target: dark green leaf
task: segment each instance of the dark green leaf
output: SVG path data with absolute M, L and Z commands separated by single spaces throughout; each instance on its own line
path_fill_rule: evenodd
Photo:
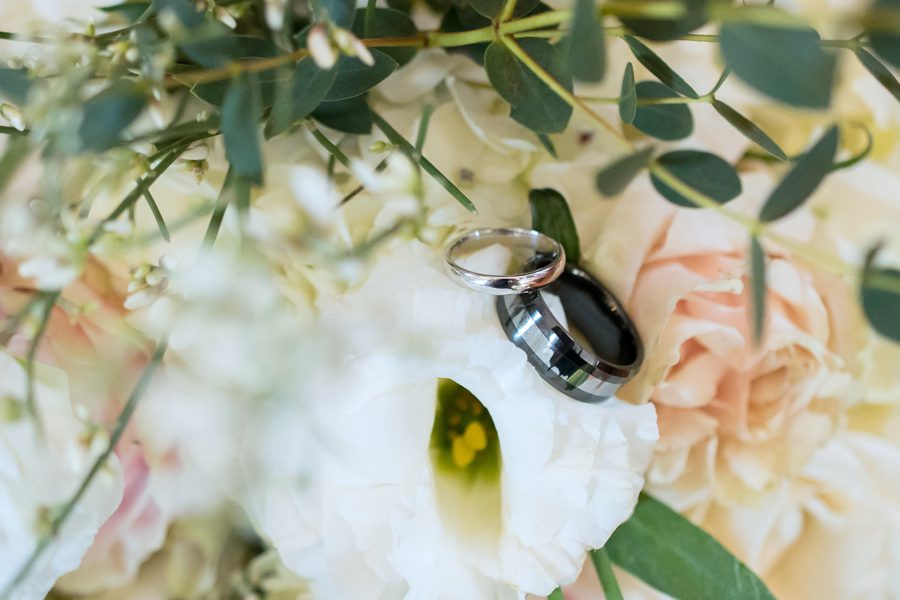
M 750 252 L 751 272 L 750 279 L 752 292 L 751 296 L 752 300 L 751 307 L 752 323 L 751 321 L 754 343 L 758 344 L 762 338 L 765 326 L 766 304 L 766 274 L 765 253 L 757 236 L 751 236 L 751 245 Z
M 676 598 L 695 600 L 718 600 L 729 599 L 752 600 L 775 600 L 773 596 L 759 578 L 708 534 L 681 515 L 651 497 L 642 494 L 631 518 L 617 529 L 605 546 L 613 562 L 662 592 Z
M 157 14 L 168 11 L 175 15 L 185 29 L 193 29 L 202 26 L 206 21 L 204 14 L 195 7 L 193 2 L 189 0 L 153 0 L 153 11 Z
M 123 20 L 129 23 L 134 23 L 150 8 L 151 2 L 125 2 L 96 8 L 99 10 L 109 14 L 116 14 L 121 16 Z
M 760 219 L 764 222 L 770 222 L 784 217 L 802 204 L 815 190 L 831 169 L 837 149 L 839 136 L 837 126 L 832 126 L 823 136 L 808 152 L 801 156 L 795 164 L 774 190 L 761 210 Z
M 285 85 L 288 78 L 287 72 L 280 69 L 271 69 L 257 73 L 257 80 L 260 90 L 261 107 L 268 108 L 274 103 L 278 90 Z M 224 80 L 195 85 L 191 89 L 191 94 L 214 106 L 221 107 L 229 88 L 229 81 Z
M 364 33 L 366 9 L 357 9 L 352 29 L 353 33 L 362 38 L 414 37 L 419 31 L 409 16 L 400 11 L 388 8 L 373 8 L 372 16 L 368 31 Z M 385 47 L 379 50 L 392 58 L 401 66 L 411 60 L 417 51 L 416 47 L 392 48 Z
M 717 112 L 746 137 L 774 156 L 782 160 L 787 160 L 787 156 L 781 148 L 763 131 L 757 126 L 724 102 L 717 100 L 713 100 L 713 106 Z
M 632 123 L 637 129 L 649 135 L 662 140 L 672 141 L 684 138 L 691 134 L 693 130 L 693 120 L 691 112 L 686 104 L 642 104 L 640 100 L 649 100 L 665 98 L 678 98 L 677 94 L 664 84 L 652 81 L 644 81 L 637 84 L 636 93 L 638 100 L 635 116 Z
M 674 40 L 696 29 L 705 23 L 708 18 L 707 6 L 709 0 L 685 0 L 686 13 L 675 19 L 659 19 L 620 17 L 620 21 L 630 30 L 639 36 L 650 40 L 663 41 Z
M 580 247 L 578 233 L 569 207 L 564 197 L 555 190 L 547 188 L 543 189 L 534 189 L 529 192 L 532 220 L 532 228 L 545 234 L 558 241 L 563 246 L 568 264 L 577 264 L 580 260 Z
M 900 83 L 892 73 L 873 56 L 862 48 L 857 48 L 854 52 L 863 65 L 879 82 L 883 86 L 900 102 Z
M 870 130 L 864 125 L 860 123 L 853 123 L 862 129 L 866 138 L 866 143 L 863 149 L 851 156 L 843 160 L 834 163 L 831 168 L 831 172 L 849 168 L 857 164 L 869 156 L 874 146 L 874 138 Z
M 361 95 L 388 77 L 398 66 L 397 61 L 380 51 L 372 48 L 371 52 L 376 64 L 369 67 L 356 57 L 341 56 L 335 68 L 337 72 L 335 80 L 325 98 L 328 101 L 342 100 Z
M 835 56 L 823 49 L 816 30 L 800 25 L 785 27 L 737 20 L 724 23 L 720 33 L 720 45 L 724 60 L 737 76 L 760 91 L 778 100 L 795 106 L 815 108 L 827 108 L 830 102 L 835 72 Z M 736 10 L 737 15 L 742 11 L 753 9 L 749 7 Z
M 202 244 L 203 248 L 208 250 L 213 246 L 217 238 L 228 207 L 234 198 L 235 194 L 235 182 L 236 178 L 233 165 L 231 165 L 227 172 L 220 192 L 213 209 Z
M 270 58 L 283 54 L 282 50 L 271 42 L 262 38 L 244 35 L 234 35 L 230 34 L 194 42 L 184 43 L 178 46 L 188 58 L 202 67 L 209 69 L 217 68 L 242 59 L 251 58 Z
M 422 155 L 416 151 L 414 147 L 386 121 L 379 115 L 372 112 L 373 120 L 378 127 L 385 134 L 389 141 L 401 148 L 403 152 L 413 160 L 439 184 L 469 211 L 473 213 L 477 212 L 471 200 L 436 167 Z
M 896 67 L 900 68 L 900 35 L 896 30 L 892 31 L 886 30 L 874 30 L 869 32 L 869 37 L 873 50 L 882 58 L 890 64 Z M 900 9 L 900 0 L 875 0 L 873 7 L 876 11 L 893 11 L 894 16 Z M 877 12 L 874 18 L 879 19 Z
M 423 106 L 422 114 L 417 131 L 416 140 L 414 148 L 417 153 L 421 153 L 424 147 L 426 140 L 431 117 L 433 113 L 433 108 L 431 104 L 427 103 Z
M 895 341 L 900 343 L 900 271 L 892 268 L 879 268 L 874 266 L 874 260 L 879 249 L 877 247 L 868 253 L 862 275 L 861 288 L 861 303 L 867 318 L 874 329 L 880 334 Z
M 557 151 L 550 137 L 546 134 L 540 133 L 536 133 L 536 135 L 541 144 L 544 148 L 554 159 L 558 159 Z
M 365 95 L 361 95 L 345 100 L 321 103 L 312 114 L 313 118 L 326 126 L 341 132 L 360 135 L 370 133 L 373 125 L 373 114 L 366 101 Z
M 602 80 L 605 72 L 606 61 L 605 50 L 605 38 L 596 8 L 594 0 L 575 0 L 569 34 L 563 41 L 568 68 L 575 79 L 588 82 L 597 82 Z
M 347 29 L 351 28 L 353 23 L 356 4 L 355 0 L 315 0 L 315 3 L 319 5 L 327 14 L 327 16 L 332 22 L 340 27 Z
M 718 156 L 703 151 L 687 150 L 677 150 L 665 154 L 656 159 L 657 164 L 683 183 L 719 203 L 726 203 L 739 195 L 742 189 L 741 182 L 733 166 Z M 662 181 L 651 171 L 651 180 L 657 191 L 674 204 L 684 207 L 695 208 L 697 205 Z
M 621 89 L 618 104 L 620 117 L 624 123 L 631 124 L 636 116 L 637 102 L 634 74 L 633 68 L 630 61 L 626 66 L 621 85 Z
M 524 64 L 520 61 L 499 41 L 490 44 L 485 54 L 485 67 L 491 83 L 502 97 L 511 105 L 510 117 L 532 130 L 541 133 L 555 133 L 564 130 L 572 114 L 572 107 L 561 98 Z M 561 67 L 558 50 L 544 39 L 527 38 L 517 40 L 524 52 L 552 77 L 568 90 L 572 90 L 571 75 Z
M 222 110 L 221 130 L 223 134 L 227 158 L 236 176 L 242 177 L 258 185 L 262 184 L 263 177 L 262 172 L 263 168 L 258 123 L 261 110 L 258 85 L 252 74 L 244 73 L 233 80 L 226 96 Z
M 23 104 L 25 101 L 32 82 L 27 73 L 24 69 L 15 69 L 0 67 L 0 97 L 16 104 Z
M 281 133 L 299 120 L 306 118 L 319 106 L 326 96 L 334 81 L 337 73 L 336 69 L 324 70 L 319 68 L 311 58 L 307 57 L 298 63 L 286 84 L 281 88 L 275 100 L 272 111 L 266 125 L 265 132 L 267 137 L 272 137 Z
M 126 81 L 120 81 L 112 84 L 93 97 L 86 101 L 83 107 L 83 115 L 79 133 L 83 150 L 101 152 L 111 148 L 121 141 L 125 128 L 133 122 L 143 110 L 147 102 L 146 96 L 136 84 Z
M 603 195 L 610 196 L 616 195 L 625 189 L 628 185 L 646 165 L 654 151 L 654 147 L 647 147 L 632 154 L 622 157 L 606 166 L 596 175 L 596 187 Z
M 695 90 L 651 49 L 637 39 L 631 36 L 624 36 L 625 40 L 637 60 L 664 84 L 680 94 L 695 99 L 699 97 Z
M 480 14 L 467 4 L 462 6 L 452 5 L 442 20 L 440 30 L 444 32 L 461 32 L 491 26 L 491 21 Z M 484 63 L 484 57 L 488 44 L 487 42 L 447 48 L 447 52 L 465 55 L 480 65 Z
M 624 600 L 622 592 L 614 573 L 612 567 L 608 553 L 605 548 L 601 548 L 591 551 L 591 556 L 593 564 L 604 593 L 604 600 Z
M 488 18 L 493 18 L 498 15 L 501 11 L 506 0 L 471 0 L 470 4 L 478 13 Z

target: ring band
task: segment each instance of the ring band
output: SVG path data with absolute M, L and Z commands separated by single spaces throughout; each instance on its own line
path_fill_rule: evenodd
M 539 289 L 555 281 L 562 273 L 565 267 L 565 253 L 560 243 L 545 234 L 533 230 L 514 228 L 487 228 L 475 230 L 458 238 L 447 248 L 446 259 L 449 273 L 457 283 L 476 291 L 493 295 L 512 295 Z M 493 242 L 509 246 L 510 241 L 524 240 L 535 252 L 540 261 L 530 260 L 527 264 L 540 264 L 535 269 L 511 275 L 502 275 L 479 273 L 465 268 L 458 263 L 458 259 L 463 250 L 477 246 L 484 246 Z
M 617 299 L 598 281 L 582 269 L 568 265 L 556 282 L 546 288 L 546 292 L 558 295 L 569 320 L 592 346 L 591 350 L 582 347 L 551 312 L 539 291 L 497 298 L 496 305 L 501 324 L 508 338 L 526 353 L 528 359 L 544 380 L 567 396 L 583 402 L 600 402 L 615 394 L 618 389 L 638 371 L 643 359 L 643 347 L 636 328 Z

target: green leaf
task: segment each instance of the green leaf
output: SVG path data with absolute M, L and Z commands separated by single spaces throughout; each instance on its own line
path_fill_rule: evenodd
M 352 30 L 359 38 L 413 37 L 418 33 L 418 29 L 410 17 L 402 12 L 388 8 L 373 8 L 368 32 L 363 33 L 366 26 L 365 18 L 367 9 L 356 9 Z M 386 47 L 379 50 L 392 58 L 401 66 L 413 58 L 417 51 L 415 47 L 404 47 L 390 48 Z
M 260 59 L 276 57 L 284 53 L 279 48 L 267 40 L 255 37 L 242 35 L 228 35 L 181 46 L 182 51 L 195 62 L 206 68 L 217 68 L 242 59 Z M 286 72 L 280 68 L 274 68 L 257 73 L 260 90 L 261 106 L 270 107 L 274 101 L 279 86 L 285 82 Z M 195 85 L 190 91 L 197 97 L 215 106 L 222 106 L 230 83 L 226 80 Z
M 896 31 L 880 30 L 873 30 L 869 32 L 869 37 L 873 50 L 883 59 L 895 67 L 900 68 L 900 35 Z M 877 11 L 900 11 L 900 0 L 876 0 L 872 7 Z M 879 20 L 877 12 L 874 19 Z
M 620 117 L 624 123 L 631 124 L 636 116 L 637 104 L 637 98 L 635 84 L 634 71 L 630 61 L 626 66 L 623 77 L 618 105 Z
M 11 137 L 0 155 L 0 194 L 1 196 L 9 183 L 19 167 L 26 158 L 31 148 L 27 137 Z
M 715 99 L 712 104 L 715 110 L 733 126 L 746 137 L 777 158 L 781 160 L 788 160 L 787 156 L 781 148 L 762 130 L 748 119 L 723 102 Z
M 617 529 L 605 546 L 613 562 L 662 592 L 676 598 L 695 600 L 717 600 L 730 599 L 753 600 L 775 600 L 762 581 L 745 565 L 732 555 L 713 538 L 681 515 L 649 496 L 642 494 L 631 518 Z
M 659 19 L 620 17 L 620 21 L 631 31 L 639 36 L 650 40 L 661 41 L 667 41 L 676 39 L 696 29 L 705 23 L 708 18 L 708 0 L 685 0 L 685 13 L 680 17 L 673 19 Z
M 441 21 L 440 32 L 460 32 L 483 28 L 491 25 L 491 21 L 478 13 L 467 4 L 460 6 L 453 4 L 448 10 Z M 480 65 L 483 65 L 484 58 L 488 43 L 480 43 L 446 48 L 446 52 L 464 55 Z
M 13 69 L 0 67 L 0 97 L 16 104 L 24 104 L 32 83 L 31 79 L 29 78 L 26 70 L 22 69 Z
M 651 49 L 637 39 L 631 36 L 625 36 L 624 39 L 636 59 L 664 84 L 680 94 L 696 100 L 699 96 L 695 90 Z
M 547 600 L 565 600 L 564 596 L 562 592 L 561 588 L 557 588 L 548 596 Z
M 312 113 L 313 118 L 327 127 L 346 133 L 363 135 L 370 133 L 373 125 L 373 114 L 366 101 L 366 96 L 360 95 L 349 99 L 331 102 L 323 102 Z
M 501 42 L 495 41 L 490 44 L 485 54 L 484 64 L 490 81 L 498 92 L 511 106 L 510 117 L 533 131 L 541 133 L 555 133 L 564 130 L 574 110 L 524 64 L 515 57 Z M 524 38 L 517 40 L 523 51 L 552 77 L 568 90 L 572 90 L 572 76 L 562 68 L 558 50 L 544 39 Z
M 222 112 L 221 126 L 227 158 L 236 176 L 242 177 L 258 185 L 263 183 L 263 169 L 258 122 L 261 109 L 258 85 L 253 74 L 243 73 L 233 80 L 224 101 Z
M 874 138 L 870 130 L 864 124 L 858 123 L 852 123 L 862 129 L 866 138 L 866 143 L 863 149 L 843 160 L 835 162 L 831 168 L 832 172 L 852 167 L 868 157 L 873 149 L 874 143 Z
M 857 48 L 853 51 L 862 64 L 876 79 L 887 90 L 900 102 L 900 83 L 889 69 L 882 64 L 873 56 L 862 48 Z
M 471 0 L 470 4 L 478 13 L 490 19 L 496 17 L 501 11 L 506 0 Z
M 324 70 L 319 68 L 311 58 L 307 57 L 299 62 L 286 83 L 280 90 L 275 100 L 272 111 L 266 125 L 265 132 L 267 137 L 272 137 L 283 132 L 298 121 L 307 117 L 322 103 L 333 83 L 337 74 L 336 69 Z
M 782 218 L 800 206 L 815 190 L 832 168 L 833 161 L 837 150 L 839 134 L 837 126 L 832 126 L 810 150 L 799 158 L 791 169 L 774 190 L 763 207 L 760 214 L 760 221 L 769 222 Z
M 124 130 L 140 115 L 147 103 L 147 98 L 139 86 L 132 82 L 122 80 L 112 84 L 85 102 L 79 133 L 83 150 L 101 152 L 110 149 L 121 141 Z
M 169 230 L 155 200 L 150 193 L 149 189 L 143 189 L 143 195 L 156 222 L 162 237 L 166 242 L 170 242 L 171 238 Z
M 720 34 L 720 46 L 724 60 L 737 76 L 758 90 L 778 100 L 794 106 L 816 108 L 827 108 L 830 102 L 835 73 L 836 56 L 823 50 L 817 31 L 804 25 L 780 26 L 737 20 L 724 22 Z M 753 7 L 746 7 L 734 10 L 737 16 Z
M 558 155 L 555 147 L 550 137 L 546 134 L 540 133 L 536 133 L 537 138 L 541 144 L 551 157 L 558 160 Z
M 648 135 L 663 140 L 672 141 L 684 138 L 690 135 L 693 130 L 693 120 L 691 112 L 686 104 L 661 104 L 641 105 L 640 100 L 668 98 L 678 98 L 677 94 L 664 84 L 652 81 L 644 81 L 637 84 L 636 91 L 638 102 L 632 125 Z
M 577 264 L 580 260 L 580 247 L 578 233 L 569 207 L 564 197 L 556 190 L 547 188 L 531 190 L 528 195 L 531 208 L 532 222 L 532 228 L 545 234 L 558 241 L 563 246 L 568 264 Z
M 379 115 L 373 111 L 372 115 L 375 123 L 392 143 L 398 146 L 428 174 L 470 212 L 477 213 L 475 207 L 471 200 L 436 167 L 421 154 L 417 152 L 413 146 L 386 121 Z
M 110 14 L 115 14 L 120 15 L 125 22 L 131 24 L 137 21 L 151 6 L 151 2 L 135 1 L 129 1 L 120 3 L 96 8 L 101 11 Z
M 356 5 L 355 0 L 313 0 L 313 6 L 318 5 L 327 15 L 332 22 L 340 27 L 347 29 L 351 28 L 354 20 Z M 314 11 L 318 16 L 318 11 Z
M 718 156 L 706 152 L 693 150 L 677 150 L 664 154 L 656 159 L 656 163 L 680 181 L 721 204 L 728 202 L 739 195 L 742 189 L 741 182 L 733 166 Z M 684 207 L 697 208 L 696 204 L 666 184 L 651 169 L 651 180 L 657 191 L 674 204 Z
M 342 56 L 334 68 L 337 72 L 333 84 L 324 98 L 328 101 L 344 100 L 363 94 L 389 76 L 398 66 L 397 61 L 379 50 L 372 49 L 371 53 L 375 61 L 374 65 L 368 66 L 356 57 Z
M 874 266 L 874 260 L 880 247 L 876 246 L 868 253 L 861 279 L 861 302 L 865 315 L 874 329 L 880 334 L 895 341 L 900 343 L 900 271 L 892 268 L 879 268 Z
M 628 185 L 646 165 L 655 150 L 650 146 L 620 158 L 601 169 L 596 178 L 596 187 L 603 195 L 610 196 L 616 195 L 625 189 Z
M 605 38 L 596 8 L 594 0 L 575 0 L 569 33 L 563 42 L 569 71 L 575 79 L 588 82 L 598 82 L 603 79 L 606 65 Z
M 751 284 L 751 321 L 754 343 L 758 345 L 762 338 L 765 326 L 766 304 L 766 275 L 765 252 L 757 236 L 751 236 L 750 260 L 751 264 L 750 280 Z
M 159 14 L 167 11 L 175 15 L 185 29 L 192 29 L 197 28 L 207 23 L 204 14 L 196 8 L 190 0 L 153 0 L 152 4 L 154 13 Z
M 608 553 L 605 548 L 602 548 L 591 551 L 591 556 L 593 564 L 604 593 L 604 600 L 624 600 L 623 594 L 613 571 Z

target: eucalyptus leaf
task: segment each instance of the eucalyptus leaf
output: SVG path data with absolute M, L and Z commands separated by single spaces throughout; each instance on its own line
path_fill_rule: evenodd
M 130 24 L 136 22 L 139 18 L 143 16 L 150 7 L 152 3 L 141 1 L 129 1 L 116 4 L 96 8 L 101 11 L 110 14 L 120 15 L 123 20 Z
M 667 41 L 674 40 L 698 28 L 708 20 L 708 8 L 709 0 L 684 0 L 685 11 L 683 15 L 673 19 L 663 19 L 636 17 L 620 17 L 620 21 L 631 31 L 639 36 L 650 40 L 661 41 Z
M 637 60 L 664 84 L 679 94 L 695 99 L 699 97 L 696 91 L 661 58 L 647 46 L 637 39 L 631 36 L 625 36 L 624 40 Z
M 683 183 L 720 204 L 726 203 L 739 195 L 742 189 L 741 182 L 734 167 L 722 158 L 707 152 L 692 150 L 677 150 L 662 155 L 655 160 L 657 164 Z M 651 168 L 651 180 L 657 191 L 674 204 L 684 207 L 697 208 L 696 204 L 661 180 Z
M 536 135 L 539 141 L 544 148 L 553 159 L 558 159 L 557 151 L 550 137 L 546 134 L 538 133 L 534 135 Z
M 757 236 L 751 236 L 750 258 L 751 268 L 750 280 L 751 284 L 751 326 L 753 334 L 754 343 L 758 344 L 762 338 L 765 326 L 766 304 L 766 273 L 765 252 Z
M 873 56 L 865 50 L 861 48 L 857 48 L 853 51 L 857 57 L 865 68 L 873 75 L 880 84 L 894 96 L 900 102 L 900 83 L 889 69 L 882 64 Z
M 28 75 L 26 70 L 0 67 L 0 97 L 16 104 L 23 104 L 25 101 L 32 82 Z
M 760 212 L 760 221 L 769 222 L 782 218 L 800 206 L 815 190 L 831 170 L 838 145 L 838 126 L 832 126 L 810 150 L 801 156 L 771 194 Z
M 580 245 L 577 230 L 569 207 L 565 199 L 558 191 L 548 188 L 531 190 L 528 195 L 531 208 L 532 222 L 532 229 L 539 231 L 558 241 L 565 251 L 567 263 L 576 264 L 580 261 Z
M 836 59 L 832 53 L 825 51 L 815 30 L 805 25 L 771 25 L 752 22 L 737 18 L 723 23 L 720 33 L 720 46 L 724 60 L 737 76 L 758 90 L 775 99 L 794 106 L 814 108 L 827 108 L 830 103 L 835 74 Z M 737 17 L 752 6 L 734 10 Z
M 483 28 L 491 25 L 491 21 L 477 12 L 468 4 L 457 6 L 453 4 L 445 14 L 441 22 L 440 31 L 445 32 L 460 32 Z M 480 65 L 484 63 L 485 52 L 488 46 L 487 42 L 445 48 L 447 52 L 466 56 Z
M 877 247 L 868 253 L 861 280 L 861 287 L 860 291 L 863 310 L 872 327 L 880 334 L 895 341 L 900 343 L 900 270 L 889 268 L 881 268 L 874 266 L 874 260 L 879 249 Z
M 488 18 L 495 18 L 501 11 L 506 0 L 471 0 L 470 4 L 478 13 Z
M 153 0 L 152 5 L 154 13 L 159 14 L 165 12 L 169 12 L 175 15 L 183 27 L 187 29 L 194 29 L 203 25 L 207 22 L 204 14 L 196 8 L 193 2 L 189 0 Z
M 409 15 L 395 9 L 374 7 L 372 11 L 372 18 L 369 24 L 369 30 L 364 33 L 366 27 L 365 18 L 367 9 L 357 9 L 353 23 L 352 30 L 359 38 L 369 38 L 373 39 L 395 37 L 414 37 L 419 31 Z M 392 58 L 401 66 L 413 58 L 417 51 L 415 47 L 402 47 L 392 48 L 386 47 L 379 50 Z
M 619 114 L 623 122 L 627 124 L 631 124 L 636 116 L 637 104 L 637 99 L 634 72 L 631 62 L 626 65 L 622 81 L 620 95 L 618 102 Z
M 654 148 L 651 146 L 617 159 L 600 170 L 596 178 L 596 187 L 604 196 L 613 196 L 623 191 L 645 166 L 654 152 Z
M 313 6 L 317 5 L 327 14 L 327 18 L 336 25 L 346 29 L 350 29 L 353 23 L 356 4 L 355 0 L 313 0 Z
M 575 79 L 588 82 L 598 82 L 603 79 L 606 65 L 605 36 L 599 19 L 594 0 L 575 0 L 569 34 L 563 41 L 569 71 Z
M 651 100 L 667 98 L 678 98 L 677 94 L 664 84 L 652 81 L 638 82 L 635 89 L 638 100 L 634 119 L 631 124 L 644 133 L 661 140 L 673 141 L 687 137 L 692 133 L 694 124 L 691 112 L 686 104 L 658 104 L 642 105 L 640 100 Z
M 499 40 L 490 44 L 485 54 L 484 64 L 490 81 L 497 91 L 511 106 L 510 116 L 519 123 L 538 133 L 556 133 L 565 129 L 572 114 L 572 107 L 559 96 L 524 64 L 520 61 Z M 523 51 L 551 77 L 567 90 L 572 91 L 572 76 L 562 67 L 558 50 L 544 39 L 524 38 L 517 40 Z
M 750 140 L 754 142 L 773 156 L 781 160 L 787 160 L 787 156 L 781 148 L 760 128 L 735 110 L 730 106 L 718 100 L 714 100 L 712 104 L 715 110 L 733 126 L 746 137 Z
M 750 569 L 731 554 L 712 537 L 684 517 L 648 495 L 642 494 L 630 519 L 615 531 L 605 547 L 613 562 L 655 588 L 675 598 L 695 600 L 721 600 L 725 599 L 758 600 L 775 600 L 765 585 Z
M 286 84 L 282 86 L 276 98 L 265 129 L 266 137 L 272 137 L 281 133 L 298 121 L 310 115 L 325 98 L 333 83 L 337 74 L 336 69 L 327 70 L 319 68 L 311 58 L 306 57 L 298 63 Z
M 79 136 L 82 148 L 88 151 L 101 152 L 116 146 L 123 138 L 124 130 L 141 114 L 147 103 L 147 96 L 136 83 L 121 80 L 112 84 L 84 103 L 82 120 L 79 130 Z
M 226 95 L 222 110 L 221 126 L 227 158 L 236 177 L 242 177 L 255 184 L 262 185 L 263 170 L 258 121 L 261 110 L 258 85 L 253 74 L 243 73 L 234 79 Z
M 375 62 L 371 67 L 355 57 L 342 56 L 334 68 L 337 72 L 333 84 L 324 98 L 328 101 L 344 100 L 363 94 L 385 79 L 398 68 L 398 62 L 381 51 L 372 49 L 371 53 Z
M 365 95 L 360 95 L 349 99 L 331 102 L 323 102 L 313 111 L 312 116 L 315 120 L 332 129 L 346 133 L 363 135 L 371 132 L 373 125 L 373 114 L 367 103 Z
M 873 30 L 869 32 L 869 38 L 873 50 L 883 59 L 895 67 L 900 68 L 900 35 L 896 30 L 892 31 L 886 30 Z M 873 4 L 874 10 L 895 11 L 900 11 L 900 0 L 876 0 Z M 877 12 L 875 18 L 879 19 Z
M 268 40 L 254 36 L 242 35 L 225 35 L 207 39 L 180 44 L 179 47 L 186 56 L 199 65 L 205 68 L 210 69 L 224 66 L 232 62 L 248 58 L 269 58 L 284 54 L 281 49 Z

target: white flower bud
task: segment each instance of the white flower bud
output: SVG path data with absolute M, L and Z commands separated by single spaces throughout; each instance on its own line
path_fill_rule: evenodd
M 281 31 L 284 25 L 285 16 L 286 0 L 265 0 L 265 16 L 268 26 L 274 31 Z
M 312 27 L 307 37 L 307 48 L 315 63 L 322 69 L 330 69 L 336 64 L 338 56 L 329 39 L 325 27 L 320 24 Z
M 335 28 L 333 35 L 335 42 L 342 53 L 348 56 L 354 56 L 358 58 L 365 64 L 369 66 L 374 65 L 374 58 L 368 49 L 356 36 L 346 29 L 339 28 Z
M 5 119 L 15 128 L 20 131 L 22 131 L 27 127 L 20 111 L 15 106 L 5 103 L 0 103 L 0 115 Z

